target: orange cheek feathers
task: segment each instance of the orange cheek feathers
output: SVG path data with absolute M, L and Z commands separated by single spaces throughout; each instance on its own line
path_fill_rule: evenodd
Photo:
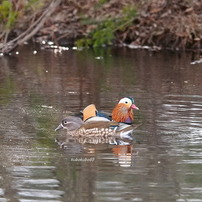
M 132 109 L 128 109 L 128 107 L 126 105 L 122 104 L 118 104 L 114 109 L 112 112 L 112 118 L 114 121 L 121 122 L 126 122 L 126 121 L 129 117 L 132 121 L 134 119 L 133 117 L 133 113 Z

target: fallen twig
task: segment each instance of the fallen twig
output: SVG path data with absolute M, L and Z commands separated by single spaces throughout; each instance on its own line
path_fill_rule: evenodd
M 63 0 L 53 0 L 50 4 L 41 15 L 29 28 L 14 39 L 10 41 L 4 43 L 0 48 L 0 52 L 4 53 L 8 53 L 14 49 L 19 45 L 21 45 L 25 42 L 32 38 L 43 26 L 44 24 L 54 11 L 55 11 L 62 1 Z

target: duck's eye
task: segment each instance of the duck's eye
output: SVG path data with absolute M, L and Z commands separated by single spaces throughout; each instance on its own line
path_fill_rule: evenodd
M 123 103 L 127 105 L 132 104 L 130 99 L 128 98 L 122 98 L 119 102 L 119 103 Z
M 62 122 L 65 124 L 67 124 L 67 121 Z

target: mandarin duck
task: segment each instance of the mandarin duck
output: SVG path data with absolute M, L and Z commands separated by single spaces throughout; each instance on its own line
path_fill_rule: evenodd
M 100 117 L 95 105 L 92 104 L 86 107 L 83 111 L 83 121 L 81 118 L 77 117 L 68 117 L 62 120 L 62 123 L 54 130 L 60 130 L 58 129 L 63 128 L 67 129 L 68 134 L 75 137 L 80 137 L 84 136 L 93 137 L 123 137 L 127 135 L 131 134 L 134 129 L 134 127 L 130 125 L 134 119 L 133 114 L 133 109 L 139 109 L 134 103 L 134 99 L 129 97 L 126 97 L 121 99 L 115 107 L 112 112 L 112 120 L 111 122 L 110 118 L 102 114 Z
M 111 121 L 111 120 L 110 116 L 104 113 L 98 111 L 95 106 L 94 104 L 90 104 L 82 111 L 77 115 L 79 116 L 69 116 L 63 119 L 61 123 L 55 130 L 55 131 L 59 130 L 63 128 L 71 131 L 74 130 L 78 129 L 79 127 L 85 123 L 90 122 L 107 121 Z
M 130 124 L 133 122 L 134 118 L 133 109 L 139 110 L 139 108 L 135 105 L 134 100 L 133 98 L 129 97 L 125 97 L 121 99 L 115 107 L 112 112 L 112 120 L 116 121 L 117 122 L 125 123 Z

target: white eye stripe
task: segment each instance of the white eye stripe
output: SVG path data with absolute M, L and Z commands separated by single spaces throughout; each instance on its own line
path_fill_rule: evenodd
M 122 98 L 119 102 L 119 103 L 132 104 L 132 101 L 128 98 Z
M 63 124 L 68 124 L 72 122 L 64 121 Z

